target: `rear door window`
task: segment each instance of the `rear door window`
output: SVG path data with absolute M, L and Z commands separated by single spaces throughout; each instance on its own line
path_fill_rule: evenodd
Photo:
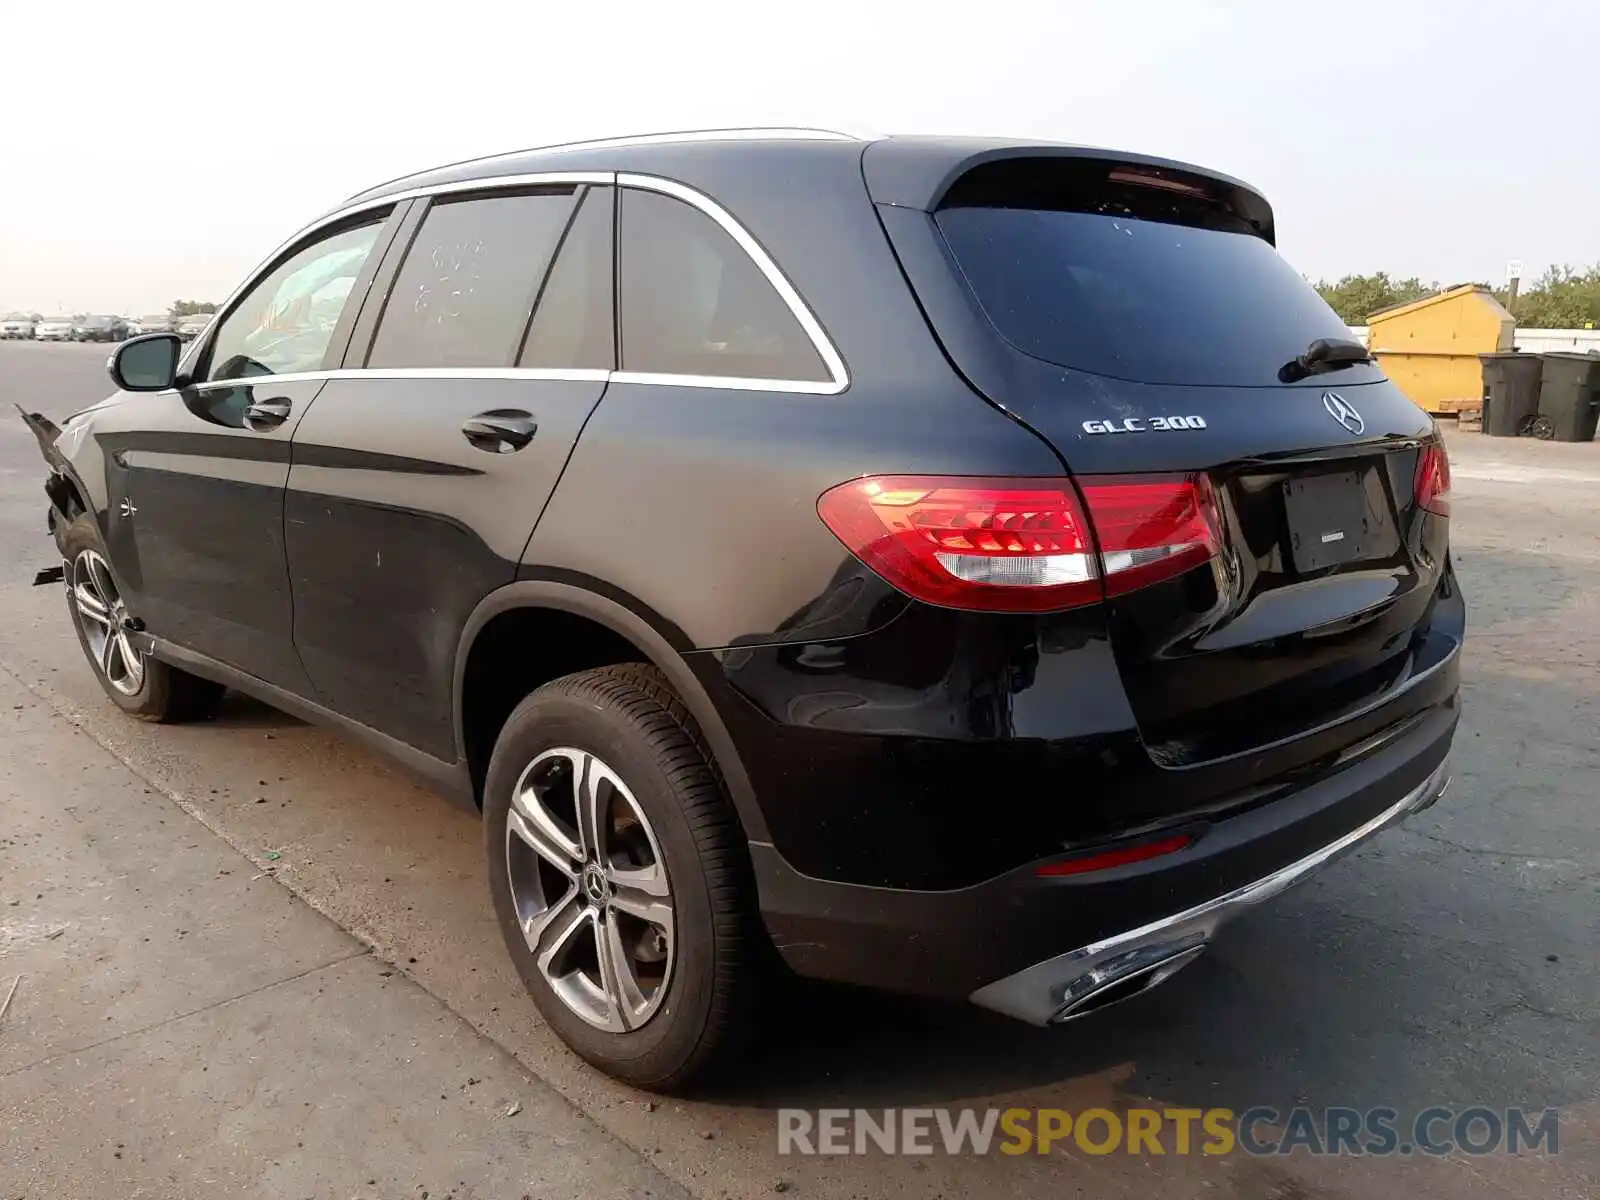
M 1242 220 L 1211 204 L 1159 189 L 1105 185 L 1089 188 L 1072 179 L 1016 189 L 982 188 L 964 197 L 958 184 L 951 201 L 934 215 L 936 223 L 986 316 L 1003 338 L 1026 354 L 1078 370 L 1147 383 L 1230 385 L 1276 385 L 1278 370 L 1319 338 L 1350 338 L 1349 330 L 1301 276 Z M 1340 380 L 1359 382 L 1345 371 Z
M 366 366 L 398 368 L 477 368 L 510 366 L 518 353 L 535 299 L 574 207 L 574 188 L 436 201 L 431 205 L 390 288 Z
M 743 248 L 713 218 L 681 199 L 655 192 L 625 187 L 621 192 L 618 279 L 618 299 L 622 368 L 626 372 L 776 381 L 825 382 L 831 378 L 818 352 L 790 308 Z
M 613 292 L 614 188 L 590 186 L 583 195 L 537 301 L 535 313 L 518 362 L 523 368 L 611 370 L 615 365 L 615 333 L 613 319 Z

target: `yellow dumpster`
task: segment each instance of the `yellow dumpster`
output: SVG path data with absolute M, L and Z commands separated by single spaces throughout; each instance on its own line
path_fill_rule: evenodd
M 1446 413 L 1479 408 L 1482 395 L 1482 374 L 1478 354 L 1512 350 L 1515 320 L 1486 287 L 1465 284 L 1426 298 L 1380 311 L 1369 316 L 1368 345 L 1391 380 L 1417 405 L 1432 413 Z

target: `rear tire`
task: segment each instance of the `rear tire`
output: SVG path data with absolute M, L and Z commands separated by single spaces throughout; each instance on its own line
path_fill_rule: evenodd
M 485 781 L 484 832 L 493 905 L 509 952 L 540 1013 L 573 1051 L 608 1075 L 640 1088 L 677 1093 L 726 1065 L 751 1031 L 755 977 L 753 888 L 743 834 L 693 720 L 659 671 L 634 663 L 566 675 L 535 690 L 512 712 L 499 735 Z
M 66 528 L 61 543 L 66 562 L 67 606 L 76 633 L 98 681 L 114 703 L 129 715 L 152 722 L 177 723 L 208 719 L 215 716 L 225 689 L 221 684 L 189 674 L 138 651 L 123 622 L 127 617 L 120 586 L 111 570 L 96 527 L 90 517 L 82 514 Z

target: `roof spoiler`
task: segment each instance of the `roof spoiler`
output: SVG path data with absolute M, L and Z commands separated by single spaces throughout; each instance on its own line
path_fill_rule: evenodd
M 1263 239 L 1275 245 L 1275 226 L 1271 207 L 1260 192 L 1244 182 L 1216 172 L 1172 160 L 1098 148 L 1047 143 L 1001 142 L 989 139 L 895 137 L 867 144 L 863 158 L 863 171 L 868 193 L 875 204 L 935 211 L 958 181 L 977 168 L 1011 159 L 1073 159 L 1102 162 L 1128 176 L 1144 176 L 1151 187 L 1201 188 L 1249 223 Z

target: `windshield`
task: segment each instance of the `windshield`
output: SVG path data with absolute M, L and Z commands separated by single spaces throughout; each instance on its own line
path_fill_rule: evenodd
M 113 323 L 113 319 L 108 317 L 100 316 L 90 316 L 83 319 L 82 324 L 87 327 L 100 328 L 107 327 Z
M 991 323 L 1007 341 L 1026 354 L 1071 368 L 1140 382 L 1262 386 L 1277 382 L 1277 370 L 1319 338 L 1350 338 L 1349 329 L 1268 242 L 1251 232 L 1171 223 L 1118 214 L 1021 207 L 975 206 L 941 209 L 935 220 Z
M 47 324 L 62 324 L 69 325 L 73 324 L 73 319 L 69 316 L 54 316 L 44 318 L 42 323 Z
M 30 320 L 27 314 L 17 313 L 10 313 L 5 315 L 2 319 L 7 322 L 26 322 Z

